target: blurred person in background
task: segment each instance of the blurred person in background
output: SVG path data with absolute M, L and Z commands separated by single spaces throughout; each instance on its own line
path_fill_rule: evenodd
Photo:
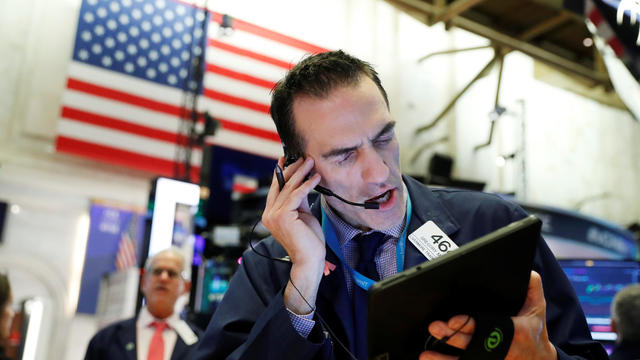
M 90 341 L 85 357 L 92 360 L 99 359 L 177 360 L 190 358 L 197 344 L 201 331 L 195 326 L 181 319 L 175 309 L 176 302 L 180 296 L 189 292 L 190 284 L 184 277 L 185 259 L 178 248 L 169 248 L 158 253 L 146 261 L 144 274 L 142 278 L 141 289 L 147 304 L 141 309 L 137 317 L 115 323 L 99 331 Z
M 611 326 L 618 336 L 615 347 L 609 358 L 613 360 L 635 360 L 640 359 L 640 284 L 634 284 L 626 287 L 621 290 L 615 295 L 611 308 Z
M 7 275 L 3 274 L 0 274 L 0 360 L 7 360 L 11 359 L 5 354 L 5 346 L 10 334 L 10 330 L 14 314 L 11 306 L 13 298 L 9 281 Z

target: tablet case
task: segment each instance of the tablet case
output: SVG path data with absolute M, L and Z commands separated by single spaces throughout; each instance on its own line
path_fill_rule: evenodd
M 428 337 L 428 325 L 435 320 L 446 320 L 455 315 L 488 312 L 511 316 L 516 315 L 524 304 L 537 243 L 540 237 L 541 221 L 532 215 L 466 244 L 438 258 L 413 267 L 374 284 L 369 290 L 368 328 L 369 334 L 369 358 L 377 360 L 390 359 L 418 359 Z

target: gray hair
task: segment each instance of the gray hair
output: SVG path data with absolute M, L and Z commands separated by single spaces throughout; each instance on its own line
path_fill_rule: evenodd
M 611 316 L 617 328 L 619 337 L 623 340 L 629 342 L 640 343 L 640 284 L 633 284 L 624 288 L 617 293 L 614 298 L 611 307 Z
M 185 275 L 186 260 L 182 250 L 175 246 L 171 246 L 171 247 L 161 250 L 151 257 L 148 257 L 146 261 L 144 266 L 145 274 L 149 274 L 152 269 L 152 264 L 155 258 L 162 254 L 168 253 L 172 253 L 180 258 L 182 262 L 181 277 L 186 280 Z

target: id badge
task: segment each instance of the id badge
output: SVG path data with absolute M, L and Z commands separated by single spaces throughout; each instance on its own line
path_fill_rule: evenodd
M 436 224 L 432 221 L 428 221 L 410 235 L 408 237 L 410 241 L 428 260 L 432 260 L 458 248 L 458 247 Z

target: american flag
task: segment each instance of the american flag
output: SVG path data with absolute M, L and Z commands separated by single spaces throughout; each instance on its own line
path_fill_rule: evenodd
M 269 114 L 270 90 L 291 66 L 308 54 L 327 51 L 321 47 L 264 28 L 180 1 L 164 0 L 83 0 L 80 10 L 72 60 L 69 66 L 67 85 L 63 97 L 56 144 L 57 151 L 142 170 L 165 176 L 174 176 L 178 146 L 186 141 L 178 130 L 185 115 L 185 92 L 194 87 L 198 89 L 198 113 L 206 111 L 221 123 L 221 128 L 215 135 L 206 139 L 206 143 L 273 158 L 282 155 L 280 142 Z M 193 59 L 204 52 L 204 74 L 201 88 L 194 80 Z M 195 148 L 192 155 L 192 179 L 197 179 L 202 159 L 202 149 Z
M 623 44 L 617 36 L 609 23 L 604 19 L 602 14 L 593 1 L 586 0 L 585 3 L 585 17 L 589 19 L 597 28 L 596 35 L 601 36 L 619 58 L 625 57 L 625 50 Z
M 136 243 L 134 239 L 137 233 L 138 216 L 133 213 L 126 230 L 121 233 L 118 251 L 116 257 L 116 269 L 119 271 L 133 267 L 137 267 L 138 263 L 137 258 Z
M 635 79 L 640 81 L 640 23 L 637 18 L 640 18 L 640 6 L 636 0 L 565 0 L 564 6 L 579 13 L 581 9 L 583 14 L 594 26 L 588 28 L 594 36 L 601 38 L 624 64 Z

